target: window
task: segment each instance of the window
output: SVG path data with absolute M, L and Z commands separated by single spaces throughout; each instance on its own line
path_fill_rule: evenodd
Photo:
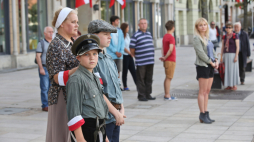
M 165 15 L 165 11 L 164 2 L 161 0 L 161 2 L 159 6 L 159 13 L 160 15 L 159 20 L 160 18 L 159 23 L 159 27 L 158 27 L 160 31 L 160 37 L 162 38 L 166 32 L 165 31 L 165 27 L 164 26 L 166 22 L 165 19 L 166 18 Z
M 28 50 L 35 50 L 37 48 L 38 38 L 38 22 L 37 5 L 37 0 L 27 0 L 27 4 L 28 8 L 27 6 L 28 15 L 27 13 L 28 25 L 27 23 L 28 27 L 28 40 L 29 46 Z
M 71 7 L 69 8 L 75 9 L 75 0 L 66 0 L 67 7 Z
M 124 22 L 128 23 L 129 25 L 129 35 L 132 36 L 135 31 L 135 21 L 134 6 L 134 2 L 128 2 L 127 1 L 126 6 L 124 9 Z
M 6 53 L 5 38 L 5 33 L 6 35 L 5 30 L 5 17 L 6 19 L 5 14 L 5 10 L 4 12 L 5 7 L 4 7 L 0 9 L 0 19 L 1 17 L 0 24 L 0 55 L 2 53 Z
M 110 18 L 113 14 L 114 16 L 114 6 L 113 6 L 110 8 L 109 9 L 110 0 L 102 0 L 101 3 L 101 19 L 102 19 L 110 23 Z
M 42 38 L 44 38 L 44 27 L 48 26 L 47 25 L 47 1 L 30 0 L 26 0 L 27 5 L 26 10 L 27 14 L 27 43 L 29 43 L 28 46 L 28 51 L 37 49 L 37 45 L 39 40 Z
M 153 27 L 152 22 L 152 3 L 148 1 L 144 1 L 143 6 L 143 18 L 147 19 L 148 25 L 147 31 L 149 31 L 153 36 L 153 31 L 152 28 L 153 30 L 152 25 Z

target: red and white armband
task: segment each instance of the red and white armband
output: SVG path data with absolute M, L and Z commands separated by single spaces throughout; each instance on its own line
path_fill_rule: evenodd
M 73 131 L 82 126 L 85 122 L 85 120 L 81 117 L 83 116 L 79 115 L 75 117 L 70 120 L 67 124 L 70 131 Z
M 58 81 L 60 86 L 66 86 L 67 80 L 68 82 L 69 74 L 69 70 L 65 71 L 60 71 L 58 75 Z
M 103 86 L 103 82 L 101 77 L 99 73 L 97 72 L 95 73 L 94 74 L 98 77 L 99 77 L 100 82 Z

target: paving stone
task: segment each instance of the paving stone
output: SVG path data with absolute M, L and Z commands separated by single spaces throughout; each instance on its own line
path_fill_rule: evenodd
M 219 140 L 233 140 L 248 141 L 252 141 L 253 137 L 253 135 L 243 135 L 245 136 L 241 135 L 227 135 L 225 134 L 221 136 L 220 135 Z

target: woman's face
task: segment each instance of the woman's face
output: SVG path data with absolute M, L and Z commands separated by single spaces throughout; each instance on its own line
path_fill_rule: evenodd
M 233 27 L 229 25 L 225 27 L 227 28 L 226 29 L 227 33 L 232 33 L 233 29 Z
M 67 18 L 62 24 L 61 27 L 63 28 L 63 32 L 64 30 L 68 36 L 69 35 L 73 37 L 74 36 L 76 36 L 78 29 L 79 25 L 78 24 L 78 19 L 77 14 L 73 13 L 70 13 Z
M 129 25 L 126 29 L 126 33 L 130 32 L 129 31 Z
M 197 28 L 200 33 L 203 33 L 207 31 L 208 27 L 208 25 L 204 22 L 202 22 L 198 24 Z

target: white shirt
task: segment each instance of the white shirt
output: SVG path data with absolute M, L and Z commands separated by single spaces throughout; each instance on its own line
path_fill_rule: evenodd
M 130 51 L 129 44 L 130 46 L 130 38 L 128 33 L 126 33 L 125 42 L 125 48 Z M 122 54 L 127 55 L 129 54 L 125 52 Z
M 217 40 L 217 35 L 216 37 L 217 33 L 217 32 L 216 28 L 212 29 L 211 27 L 209 30 L 209 38 L 211 41 L 216 40 Z

